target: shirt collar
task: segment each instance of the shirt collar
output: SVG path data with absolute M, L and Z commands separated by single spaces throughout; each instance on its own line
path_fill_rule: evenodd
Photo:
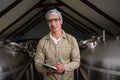
M 62 32 L 63 30 L 62 37 L 60 38 L 66 39 L 66 33 L 63 29 Z M 50 31 L 46 38 L 47 39 L 51 39 L 50 35 L 51 33 Z

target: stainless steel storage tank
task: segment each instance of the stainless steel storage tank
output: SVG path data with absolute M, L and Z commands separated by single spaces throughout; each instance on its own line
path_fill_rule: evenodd
M 81 65 L 84 69 L 88 76 L 90 80 L 120 80 L 120 40 L 109 40 L 109 41 L 98 43 L 97 42 L 97 46 L 91 47 L 89 47 L 88 44 L 86 48 L 85 46 L 82 50 L 81 48 Z M 91 44 L 91 43 L 94 44 L 93 42 L 88 43 Z
M 1 41 L 0 44 L 0 80 L 16 80 L 16 79 L 20 73 L 23 69 L 25 65 L 30 58 L 28 54 L 28 53 L 25 52 L 23 47 L 16 43 L 8 41 Z

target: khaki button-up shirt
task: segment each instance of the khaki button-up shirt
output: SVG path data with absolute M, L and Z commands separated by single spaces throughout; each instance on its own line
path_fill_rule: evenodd
M 47 69 L 41 64 L 35 63 L 36 68 L 39 72 L 43 74 L 43 76 L 44 80 L 74 80 L 74 70 L 78 68 L 80 64 L 80 53 L 77 41 L 72 35 L 68 34 L 63 31 L 63 35 L 61 40 L 57 43 L 59 44 L 55 44 L 53 40 L 50 37 L 50 33 L 41 39 L 38 44 L 35 57 L 35 62 L 45 63 L 51 65 L 52 65 L 56 62 L 58 58 L 61 58 L 61 62 L 63 63 L 65 69 L 65 73 L 61 74 L 56 73 L 54 74 L 47 75 Z

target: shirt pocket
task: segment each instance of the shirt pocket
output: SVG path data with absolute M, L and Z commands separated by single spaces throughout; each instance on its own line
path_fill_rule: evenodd
M 71 50 L 72 48 L 67 46 L 66 48 L 65 46 L 63 47 L 62 48 L 60 53 L 62 54 L 60 55 L 64 60 L 68 60 L 69 59 L 71 54 Z

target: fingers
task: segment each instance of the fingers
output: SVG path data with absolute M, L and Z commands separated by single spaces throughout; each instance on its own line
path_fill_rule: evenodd
M 56 73 L 63 73 L 65 71 L 64 66 L 61 62 L 56 62 L 55 64 L 54 62 L 54 66 L 58 69 L 57 71 L 52 69 L 48 68 L 48 72 L 49 74 Z
M 49 74 L 56 73 L 58 71 L 48 68 L 48 72 Z
M 56 66 L 58 68 L 57 73 L 63 73 L 64 71 L 64 67 L 62 63 L 61 62 L 57 62 L 57 64 L 56 62 L 54 66 Z

